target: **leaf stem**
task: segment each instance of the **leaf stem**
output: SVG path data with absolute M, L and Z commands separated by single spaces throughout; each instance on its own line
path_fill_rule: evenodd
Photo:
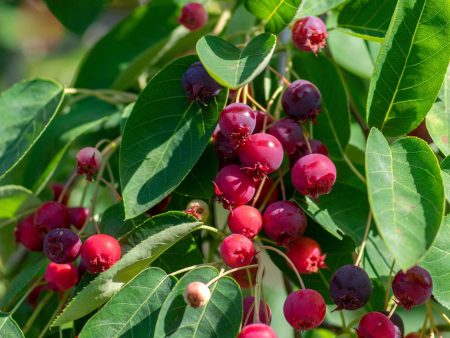
M 389 292 L 391 284 L 391 282 L 393 271 L 395 264 L 395 260 L 394 258 L 390 267 L 390 270 L 387 282 L 386 289 L 384 305 L 384 309 L 387 309 L 389 300 Z
M 252 204 L 253 208 L 255 206 L 259 198 L 263 187 L 266 181 L 267 177 L 268 176 L 264 176 L 260 183 L 258 187 L 258 189 L 253 199 Z
M 261 288 L 263 275 L 265 266 L 264 268 L 262 253 L 260 252 L 258 255 L 258 268 L 254 289 L 254 303 L 255 307 L 253 317 L 253 322 L 255 323 L 259 323 L 260 321 L 260 314 L 259 314 L 261 298 Z
M 361 262 L 364 251 L 367 241 L 367 239 L 370 228 L 372 218 L 372 214 L 370 210 L 369 209 L 365 230 L 359 252 L 357 258 L 355 262 L 355 266 L 359 266 Z
M 365 184 L 366 184 L 366 180 L 365 178 L 356 168 L 345 153 L 343 153 L 343 158 L 344 160 L 347 164 L 353 173 Z
M 290 84 L 291 84 L 289 80 L 287 80 L 285 76 L 284 76 L 279 72 L 271 66 L 268 66 L 268 67 L 270 70 L 271 71 L 278 77 L 279 77 L 282 82 L 283 80 L 283 82 L 286 86 L 290 86 Z
M 206 284 L 208 287 L 216 282 L 223 277 L 224 277 L 228 275 L 237 271 L 248 269 L 250 269 L 258 267 L 258 264 L 250 264 L 252 265 L 248 265 L 232 269 L 221 273 L 216 277 L 211 280 Z
M 35 309 L 33 311 L 31 315 L 25 324 L 22 329 L 23 333 L 26 334 L 31 327 L 31 326 L 42 310 L 54 294 L 53 292 L 49 292 L 39 303 Z
M 58 203 L 62 203 L 63 200 L 66 193 L 70 186 L 71 186 L 78 176 L 77 171 L 73 172 L 65 184 L 59 196 L 57 201 Z
M 61 298 L 61 299 L 57 307 L 50 318 L 43 330 L 41 332 L 38 338 L 43 338 L 46 334 L 53 321 L 56 316 L 61 310 L 63 307 L 70 294 L 70 291 L 66 291 Z
M 38 278 L 30 287 L 26 292 L 20 299 L 9 313 L 10 316 L 14 316 L 13 315 L 19 308 L 33 290 L 35 287 L 39 285 L 42 279 L 42 277 L 40 278 Z

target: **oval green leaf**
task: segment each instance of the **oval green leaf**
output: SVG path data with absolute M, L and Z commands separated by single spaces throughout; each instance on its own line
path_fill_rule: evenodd
M 447 201 L 450 203 L 450 156 L 448 156 L 440 163 L 441 168 L 445 191 Z
M 18 325 L 11 316 L 5 313 L 0 313 L 0 336 L 2 337 L 15 338 L 22 338 L 25 336 Z
M 333 9 L 348 0 L 303 0 L 302 5 L 300 11 L 296 14 L 295 18 L 298 19 L 307 16 L 318 16 L 327 12 Z

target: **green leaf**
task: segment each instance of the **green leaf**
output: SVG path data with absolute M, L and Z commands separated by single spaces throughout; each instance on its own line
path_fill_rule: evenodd
M 387 136 L 398 136 L 411 131 L 418 126 L 432 106 L 438 94 L 448 66 L 448 55 L 450 55 L 450 45 L 447 40 L 450 35 L 450 9 L 447 0 L 399 0 L 391 23 L 378 57 L 370 87 L 367 108 L 369 124 L 378 128 Z
M 156 329 L 153 337 L 157 338 L 168 337 L 178 338 L 191 337 L 235 337 L 239 331 L 242 318 L 242 293 L 235 281 L 228 277 L 221 278 L 219 281 L 210 286 L 211 298 L 204 307 L 194 308 L 187 306 L 183 298 L 183 294 L 186 287 L 190 282 L 198 281 L 206 283 L 218 275 L 218 271 L 212 267 L 206 267 L 193 270 L 182 277 L 173 289 L 165 301 L 161 309 L 156 325 Z
M 338 19 L 338 27 L 350 30 L 354 34 L 363 38 L 371 40 L 372 39 L 382 41 L 389 27 L 390 21 L 396 6 L 396 1 L 386 0 L 354 0 L 347 3 L 340 12 Z
M 442 179 L 438 162 L 434 154 L 427 144 L 421 139 L 408 137 L 397 140 L 390 146 L 379 130 L 373 128 L 368 139 L 366 153 L 366 171 L 370 205 L 380 234 L 401 268 L 406 269 L 417 263 L 434 241 L 443 217 L 445 199 Z
M 90 319 L 83 328 L 80 334 L 79 338 L 116 337 L 123 337 L 127 336 L 136 337 L 150 337 L 153 333 L 161 306 L 175 284 L 175 278 L 169 276 L 162 270 L 158 268 L 150 268 L 143 271 L 130 282 L 118 293 L 98 312 Z
M 40 137 L 55 115 L 63 99 L 63 88 L 55 82 L 41 79 L 36 79 L 18 83 L 7 90 L 0 95 L 0 116 L 2 116 L 2 122 L 0 125 L 0 177 L 12 169 L 26 154 Z
M 150 224 L 148 236 L 130 250 L 114 265 L 108 270 L 98 275 L 92 282 L 79 292 L 65 308 L 58 318 L 55 321 L 51 326 L 58 326 L 82 317 L 96 309 L 102 305 L 121 289 L 125 284 L 147 267 L 157 258 L 178 242 L 195 230 L 202 223 L 196 222 L 192 222 L 192 218 L 180 212 L 172 212 L 166 214 L 157 225 L 150 220 L 140 225 L 141 229 Z
M 325 13 L 330 10 L 335 8 L 348 0 L 303 0 L 303 4 L 299 13 L 297 13 L 296 18 L 297 19 L 307 16 L 318 16 Z
M 450 243 L 448 239 L 450 238 L 450 215 L 448 215 L 444 218 L 439 232 L 435 241 L 420 263 L 424 268 L 428 270 L 432 277 L 433 281 L 433 295 L 437 300 L 437 301 L 448 309 L 450 309 L 450 282 L 448 266 L 450 265 Z
M 182 77 L 191 64 L 199 60 L 193 56 L 188 56 L 175 61 L 154 77 L 140 95 L 126 124 L 120 151 L 120 172 L 126 219 L 132 218 L 146 211 L 158 203 L 176 188 L 192 168 L 200 157 L 206 146 L 217 123 L 218 115 L 225 105 L 227 93 L 224 91 L 212 100 L 207 107 L 195 102 L 190 103 L 182 86 Z
M 375 233 L 377 231 L 372 227 L 367 239 L 366 245 L 361 263 L 361 265 L 371 278 L 379 278 L 384 276 L 386 277 L 390 275 L 390 271 L 394 258 L 383 240 L 379 235 Z M 397 271 L 401 268 L 395 264 L 393 271 Z
M 216 81 L 224 86 L 232 89 L 236 89 L 250 82 L 267 67 L 269 63 L 276 46 L 276 36 L 268 33 L 264 33 L 251 40 L 245 48 L 241 49 L 216 36 L 206 36 L 198 41 L 196 49 L 199 57 L 202 63 L 209 73 Z
M 2 206 L 0 209 L 0 227 L 1 227 L 14 222 L 29 214 L 29 210 L 31 210 L 39 206 L 40 202 L 39 198 L 26 188 L 20 186 L 10 185 L 5 186 L 0 186 L 0 205 Z
M 249 11 L 264 22 L 266 31 L 275 34 L 279 33 L 288 26 L 293 19 L 301 3 L 301 0 L 245 0 L 245 5 L 248 10 Z
M 11 316 L 5 313 L 0 313 L 0 336 L 3 337 L 13 338 L 20 337 L 24 337 L 24 335 L 20 328 Z
M 447 201 L 450 203 L 450 156 L 447 156 L 441 163 L 440 165 L 441 167 L 445 193 Z

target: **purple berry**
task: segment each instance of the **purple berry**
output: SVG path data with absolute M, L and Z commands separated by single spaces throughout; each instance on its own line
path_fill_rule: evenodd
M 268 133 L 274 136 L 279 140 L 287 154 L 292 155 L 297 149 L 305 144 L 305 138 L 302 126 L 297 122 L 289 118 L 285 118 L 280 120 L 271 126 Z
M 320 325 L 324 321 L 326 312 L 326 307 L 324 299 L 317 291 L 310 289 L 303 289 L 290 293 L 285 301 L 283 309 L 285 318 L 291 326 L 297 330 L 310 330 Z
M 253 133 L 256 123 L 256 114 L 248 105 L 240 103 L 233 103 L 224 108 L 220 115 L 219 121 L 220 131 L 228 138 L 232 140 L 233 144 L 240 144 L 242 141 L 247 139 L 249 135 Z
M 82 244 L 80 239 L 75 233 L 68 229 L 63 228 L 59 228 L 50 231 L 44 238 L 44 251 L 47 257 L 52 261 L 59 264 L 69 263 L 73 261 L 79 256 L 80 250 Z
M 357 330 L 358 334 L 358 338 L 395 338 L 395 329 L 394 325 L 387 316 L 379 312 L 370 312 L 363 316 L 359 323 L 359 326 Z
M 207 23 L 208 19 L 208 14 L 203 5 L 195 2 L 192 2 L 187 4 L 183 7 L 180 15 L 178 19 L 179 23 L 184 26 L 191 31 L 195 31 L 203 27 Z
M 256 125 L 254 131 L 254 133 L 259 133 L 263 132 L 264 126 L 264 121 L 266 121 L 265 124 L 266 127 L 270 126 L 274 121 L 274 119 L 268 114 L 264 112 L 257 110 L 255 110 L 256 118 Z
M 404 324 L 402 319 L 397 313 L 393 313 L 390 318 L 391 322 L 394 324 L 395 330 L 395 338 L 403 338 L 404 336 Z M 384 310 L 383 314 L 387 316 L 389 315 L 389 312 L 385 312 Z
M 208 73 L 204 67 L 200 62 L 196 62 L 190 66 L 183 76 L 183 87 L 190 101 L 197 101 L 205 105 L 210 99 L 219 94 L 222 88 Z
M 290 155 L 290 161 L 293 166 L 300 158 L 301 158 L 307 155 L 312 154 L 321 154 L 325 156 L 329 157 L 329 153 L 327 148 L 324 144 L 319 141 L 315 139 L 310 139 L 309 141 L 308 139 L 309 146 L 305 143 L 301 146 L 296 149 L 294 153 Z
M 423 304 L 430 299 L 432 292 L 432 279 L 428 271 L 418 266 L 416 266 L 405 272 L 399 271 L 395 276 L 392 285 L 392 289 L 401 306 L 408 310 L 415 306 Z
M 237 147 L 233 144 L 231 140 L 224 135 L 219 128 L 213 135 L 213 140 L 219 162 L 222 166 L 225 164 L 230 164 L 234 162 L 238 159 L 238 151 Z
M 292 39 L 296 47 L 303 51 L 310 52 L 317 54 L 319 50 L 325 47 L 326 43 L 326 39 L 328 36 L 327 29 L 324 23 L 320 18 L 312 16 L 307 16 L 295 22 L 295 23 L 292 29 Z
M 68 228 L 70 224 L 70 219 L 69 214 L 66 207 L 62 204 L 57 202 L 46 202 L 39 207 L 34 216 L 34 223 L 38 229 L 44 232 L 48 232 L 51 230 L 58 228 Z
M 251 296 L 243 298 L 243 320 L 244 326 L 249 325 L 254 323 L 254 318 L 255 298 Z M 259 317 L 259 322 L 265 324 L 270 325 L 272 317 L 271 311 L 269 306 L 262 300 L 260 300 Z
M 321 110 L 322 100 L 320 92 L 316 86 L 310 82 L 305 80 L 298 80 L 291 83 L 291 84 L 285 91 L 282 98 L 282 105 L 283 109 L 288 116 L 296 120 L 303 122 L 310 120 L 314 120 Z
M 86 224 L 88 217 L 89 213 L 89 209 L 88 208 L 80 207 L 75 207 L 73 208 L 68 208 L 70 223 L 74 226 L 79 230 L 81 230 L 84 225 Z

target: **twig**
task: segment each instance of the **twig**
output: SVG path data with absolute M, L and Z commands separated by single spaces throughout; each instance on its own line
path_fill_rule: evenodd
M 357 258 L 355 262 L 355 266 L 359 266 L 361 262 L 364 251 L 366 244 L 368 235 L 370 228 L 372 218 L 372 214 L 370 210 L 367 219 L 365 230 L 363 237 L 363 238 L 359 252 Z

